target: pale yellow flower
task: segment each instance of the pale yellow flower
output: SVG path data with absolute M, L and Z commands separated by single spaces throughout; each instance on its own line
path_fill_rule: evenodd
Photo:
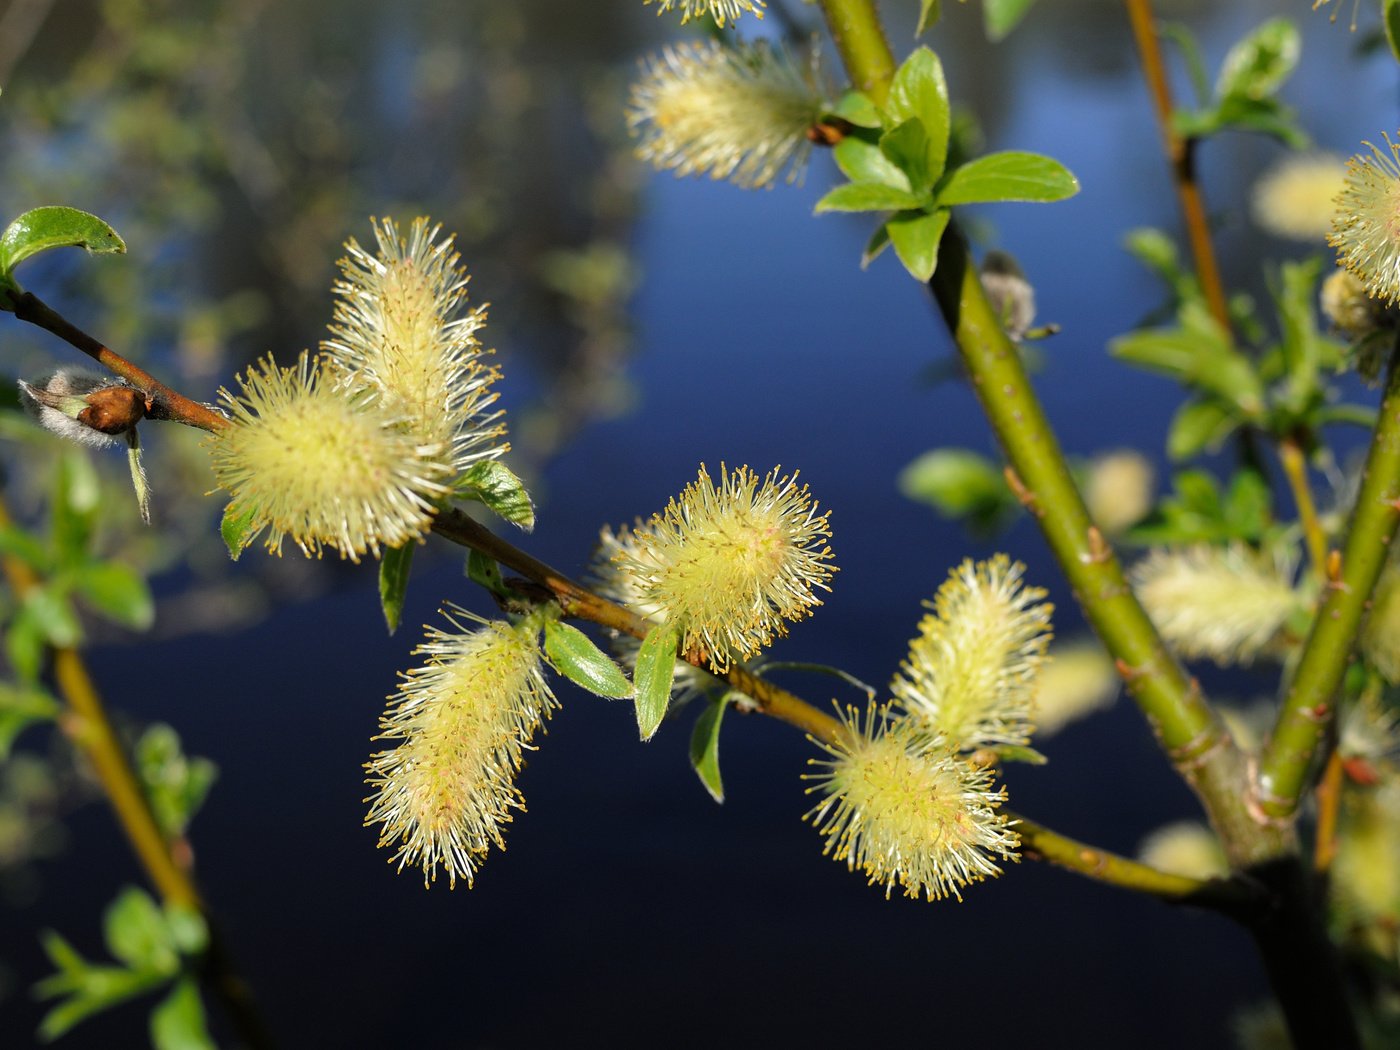
M 1184 658 L 1208 657 L 1220 664 L 1246 664 L 1269 649 L 1290 617 L 1307 606 L 1303 598 L 1292 586 L 1292 566 L 1279 559 L 1264 558 L 1240 543 L 1225 547 L 1202 545 L 1173 550 L 1156 549 L 1134 567 L 1130 575 L 1139 597 L 1164 639 Z
M 783 51 L 776 51 L 765 42 L 729 44 L 710 42 L 676 45 L 642 63 L 643 77 L 632 86 L 627 113 L 628 126 L 638 140 L 637 155 L 659 169 L 672 170 L 679 176 L 704 174 L 748 188 L 770 186 L 786 169 L 789 182 L 798 179 L 811 146 L 806 134 L 822 113 L 823 102 L 809 78 Z
M 1357 275 L 1369 294 L 1390 304 L 1400 298 L 1400 146 L 1385 136 L 1387 150 L 1383 151 L 1370 143 L 1371 156 L 1354 156 L 1349 162 L 1344 186 L 1336 201 L 1329 243 L 1338 251 L 1338 264 Z
M 897 884 L 908 897 L 935 900 L 951 895 L 961 900 L 960 888 L 1002 873 L 997 861 L 1016 860 L 1019 840 L 1006 816 L 996 811 L 1005 800 L 1005 790 L 993 788 L 993 771 L 969 764 L 948 744 L 905 719 L 890 719 L 886 707 L 869 708 L 863 725 L 854 708 L 842 713 L 847 735 L 840 743 L 819 745 L 831 758 L 809 760 L 824 771 L 804 777 L 817 782 L 807 790 L 825 797 L 806 817 L 826 838 L 824 853 L 867 875 L 871 884 L 883 884 L 887 898 Z
M 658 16 L 676 8 L 682 12 L 682 25 L 692 19 L 708 15 L 722 28 L 726 23 L 736 21 L 745 12 L 753 12 L 761 21 L 766 5 L 764 0 L 642 0 L 645 5 L 658 4 Z
M 1046 662 L 1040 669 L 1036 689 L 1033 718 L 1037 739 L 1053 735 L 1069 724 L 1111 705 L 1119 694 L 1121 679 L 1112 661 L 1098 642 L 1092 638 L 1051 646 Z
M 683 633 L 683 649 L 700 646 L 718 671 L 726 671 L 732 660 L 749 658 L 787 630 L 785 621 L 803 620 L 820 601 L 814 590 L 829 590 L 828 581 L 833 574 L 827 514 L 819 514 L 806 486 L 797 486 L 796 475 L 780 477 L 775 469 L 761 479 L 745 466 L 729 472 L 722 465 L 717 486 L 702 466 L 697 479 L 634 535 L 635 549 L 618 551 L 617 566 L 634 578 L 639 602 L 661 613 Z
M 1138 858 L 1145 863 L 1160 870 L 1197 879 L 1207 879 L 1227 876 L 1228 863 L 1218 839 L 1208 827 L 1196 821 L 1180 821 L 1160 827 L 1145 838 L 1138 849 Z
M 1268 171 L 1254 186 L 1250 209 L 1257 225 L 1276 236 L 1310 242 L 1321 242 L 1330 230 L 1336 198 L 1343 188 L 1347 170 L 1345 160 L 1330 154 L 1290 154 Z
M 1155 483 L 1155 472 L 1150 462 L 1138 452 L 1126 449 L 1096 456 L 1090 465 L 1084 493 L 1084 498 L 1094 522 L 1107 534 L 1116 535 L 1144 518 L 1151 509 Z
M 217 484 L 229 492 L 234 509 L 252 515 L 251 537 L 267 529 L 267 548 L 279 554 L 283 538 L 290 537 L 310 557 L 327 545 L 352 560 L 387 547 L 396 547 L 424 534 L 430 526 L 435 502 L 447 492 L 439 445 L 421 442 L 382 406 L 336 389 L 334 370 L 303 353 L 294 368 L 280 368 L 269 358 L 251 367 L 240 380 L 241 394 L 219 391 L 233 425 L 212 435 L 207 442 Z
M 349 256 L 340 262 L 342 277 L 332 288 L 338 296 L 330 338 L 321 347 L 341 370 L 341 387 L 378 399 L 423 444 L 439 444 L 444 468 L 454 477 L 478 461 L 495 457 L 504 451 L 502 412 L 491 408 L 498 396 L 490 387 L 500 374 L 490 364 L 476 334 L 485 324 L 486 306 L 466 310 L 467 275 L 449 238 L 438 241 L 439 227 L 430 227 L 426 218 L 413 221 L 406 239 L 389 219 L 373 225 L 378 249 L 371 255 L 352 238 L 346 245 Z
M 491 845 L 504 849 L 503 830 L 525 803 L 514 783 L 524 750 L 556 704 L 543 674 L 536 619 L 528 619 L 516 625 L 496 621 L 469 631 L 449 615 L 454 632 L 433 629 L 415 652 L 430 657 L 427 663 L 406 673 L 382 721 L 378 740 L 400 741 L 393 749 L 375 754 L 367 764 L 368 782 L 375 790 L 365 824 L 381 824 L 379 845 L 396 848 L 390 863 L 423 868 L 426 886 L 442 866 L 452 887 L 460 877 L 470 886 Z
M 895 701 L 911 719 L 963 751 L 1002 744 L 1024 745 L 1031 735 L 1036 677 L 1049 641 L 1052 606 L 1042 601 L 1045 590 L 1023 585 L 1024 566 L 1000 554 L 985 562 L 964 561 L 941 586 L 891 686 Z
M 1335 329 L 1353 339 L 1364 336 L 1378 327 L 1384 314 L 1381 304 L 1366 293 L 1365 285 L 1357 276 L 1342 268 L 1336 268 L 1322 283 L 1319 294 L 1320 310 Z
M 1393 931 L 1400 918 L 1400 779 L 1392 776 L 1377 788 L 1359 790 L 1348 794 L 1342 820 L 1337 853 L 1332 871 L 1335 894 L 1342 907 L 1349 915 L 1368 923 L 1376 922 L 1389 923 Z

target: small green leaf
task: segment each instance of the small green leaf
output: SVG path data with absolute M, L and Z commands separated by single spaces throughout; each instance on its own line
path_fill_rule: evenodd
M 249 546 L 260 530 L 255 530 L 254 525 L 257 514 L 255 506 L 250 502 L 244 505 L 231 501 L 225 508 L 220 527 L 221 534 L 232 560 L 237 561 L 243 551 Z
M 916 195 L 922 195 L 930 188 L 932 181 L 927 152 L 927 135 L 921 121 L 917 118 L 910 118 L 884 133 L 879 140 L 879 150 L 905 177 L 906 183 Z
M 123 253 L 126 249 L 124 242 L 111 226 L 96 216 L 69 207 L 49 206 L 31 210 L 16 218 L 0 235 L 0 275 L 7 277 L 20 262 L 43 251 L 60 247 L 81 247 L 92 253 Z
M 91 459 L 86 453 L 76 449 L 69 449 L 60 458 L 55 477 L 52 511 L 52 532 L 55 557 L 59 566 L 76 566 L 87 562 L 90 542 L 101 498 L 100 482 Z
M 65 648 L 76 646 L 82 640 L 82 631 L 71 604 L 66 595 L 53 586 L 37 586 L 27 592 L 22 603 L 22 610 L 30 616 L 46 642 L 54 647 Z
M 20 687 L 6 683 L 0 683 L 0 763 L 8 759 L 15 740 L 22 731 L 30 725 L 55 719 L 61 710 L 59 703 L 52 697 L 38 689 Z
M 203 1005 L 196 980 L 186 975 L 176 982 L 171 991 L 153 1010 L 150 1016 L 150 1032 L 152 1044 L 157 1050 L 217 1050 L 217 1046 L 208 1033 Z
M 890 218 L 885 225 L 897 256 L 910 275 L 921 282 L 928 282 L 936 267 L 939 244 L 950 219 L 950 211 L 941 208 L 931 213 L 919 211 L 903 211 Z
M 144 890 L 129 886 L 122 890 L 104 913 L 104 933 L 106 943 L 113 956 L 131 969 L 171 976 L 179 969 L 179 959 L 159 906 Z
M 41 1020 L 37 1033 L 42 1041 L 48 1042 L 60 1037 L 82 1021 L 163 984 L 166 978 L 158 974 L 106 966 L 89 968 L 82 974 L 82 986 L 72 989 L 73 995 L 56 1006 Z M 49 999 L 66 991 L 49 979 L 35 985 L 35 994 Z
M 1301 49 L 1300 35 L 1295 25 L 1288 18 L 1275 18 L 1263 24 L 1233 46 L 1226 56 L 1217 79 L 1216 94 L 1221 99 L 1236 96 L 1258 100 L 1273 95 L 1297 65 Z
M 197 909 L 185 905 L 165 904 L 164 911 L 167 925 L 173 942 L 181 953 L 188 957 L 196 957 L 208 948 L 209 934 L 207 922 Z
M 42 665 L 46 642 L 44 634 L 36 617 L 22 604 L 5 629 L 5 649 L 10 665 L 17 677 L 26 683 L 36 683 Z
M 52 930 L 44 930 L 40 935 L 41 946 L 51 961 L 58 969 L 61 976 L 78 979 L 88 968 L 88 963 L 60 934 Z
M 660 623 L 649 631 L 638 652 L 634 673 L 635 701 L 640 738 L 645 742 L 653 736 L 664 717 L 669 704 L 679 641 L 679 632 L 672 626 Z
M 861 265 L 862 269 L 866 268 L 876 258 L 890 245 L 888 222 L 882 222 L 873 232 L 862 254 Z
M 868 700 L 874 701 L 878 690 L 849 672 L 835 666 L 803 661 L 763 661 L 753 665 L 754 674 L 766 674 L 776 671 L 794 671 L 824 675 L 834 677 L 863 692 Z
M 690 764 L 715 802 L 723 804 L 724 792 L 719 764 L 718 744 L 721 723 L 728 696 L 726 696 L 710 701 L 697 719 L 691 737 L 689 751 Z
M 868 96 L 861 92 L 852 90 L 843 94 L 832 112 L 837 116 L 858 127 L 865 128 L 878 128 L 882 125 L 879 110 Z
M 1189 459 L 1205 451 L 1218 451 L 1225 441 L 1241 424 L 1242 420 L 1232 406 L 1214 397 L 1187 401 L 1179 408 L 1172 421 L 1167 435 L 1167 453 L 1174 462 Z
M 920 7 L 920 14 L 915 33 L 916 36 L 921 36 L 938 22 L 941 16 L 941 0 L 921 0 Z
M 217 776 L 217 766 L 207 758 L 185 755 L 178 733 L 169 725 L 155 722 L 143 732 L 135 748 L 137 768 L 161 830 L 170 838 L 182 835 L 204 802 Z
M 1382 14 L 1384 25 L 1385 35 L 1391 49 L 1393 57 L 1400 61 L 1400 0 L 1383 0 Z
M 929 450 L 903 468 L 896 479 L 899 490 L 906 497 L 928 505 L 947 518 L 967 520 L 969 525 L 983 533 L 992 531 L 1003 524 L 1015 514 L 1019 506 L 1007 486 L 1001 469 L 990 459 L 972 450 L 955 448 Z
M 984 26 L 989 40 L 997 42 L 1003 39 L 1010 33 L 1029 10 L 1035 0 L 983 0 Z
M 571 625 L 552 619 L 545 622 L 545 652 L 556 669 L 571 681 L 595 695 L 612 699 L 633 697 L 633 688 L 614 661 L 604 653 L 583 633 Z
M 473 465 L 464 472 L 457 485 L 458 495 L 479 501 L 507 521 L 527 532 L 534 530 L 535 512 L 533 503 L 521 480 L 507 467 L 497 460 L 486 460 Z
M 95 562 L 87 565 L 74 576 L 75 589 L 90 605 L 113 621 L 135 630 L 143 631 L 149 629 L 154 620 L 155 610 L 154 602 L 145 580 L 137 573 L 126 565 L 110 562 Z
M 856 133 L 845 137 L 833 150 L 833 157 L 839 169 L 854 183 L 874 183 L 889 186 L 902 191 L 908 191 L 910 187 L 908 176 L 882 152 L 880 146 Z
M 381 556 L 379 575 L 379 591 L 381 606 L 389 633 L 393 635 L 400 623 L 416 545 L 412 540 L 400 547 L 386 549 Z
M 917 208 L 920 204 L 920 198 L 911 192 L 874 182 L 851 182 L 834 188 L 818 201 L 814 209 L 817 214 L 834 211 L 847 212 L 877 211 L 892 211 L 907 208 Z
M 504 595 L 507 590 L 502 577 L 498 563 L 492 558 L 475 550 L 470 550 L 468 556 L 465 570 L 468 577 L 474 582 L 484 587 L 492 593 L 498 595 Z
M 941 206 L 1008 201 L 1053 202 L 1071 197 L 1079 191 L 1079 184 L 1073 174 L 1055 159 L 1038 154 L 1020 151 L 1007 151 L 984 155 L 954 170 L 935 194 L 936 202 Z
M 929 179 L 938 179 L 946 163 L 950 124 L 950 109 L 946 81 L 941 63 L 936 54 L 926 47 L 920 47 L 909 56 L 894 74 L 887 97 L 884 111 L 886 128 L 894 128 L 912 118 L 919 119 L 926 134 L 926 167 Z
M 1232 534 L 1248 538 L 1260 537 L 1268 527 L 1272 516 L 1272 494 L 1268 483 L 1259 472 L 1251 469 L 1240 469 L 1233 478 L 1222 508 L 1222 517 Z
M 995 753 L 1001 762 L 1019 762 L 1038 766 L 1047 764 L 1048 758 L 1030 746 L 1002 744 L 993 746 L 988 749 Z

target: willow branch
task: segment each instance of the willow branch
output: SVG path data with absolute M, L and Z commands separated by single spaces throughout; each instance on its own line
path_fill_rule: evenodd
M 190 849 L 184 839 L 169 840 L 158 824 L 147 795 L 116 732 L 80 652 L 67 646 L 52 649 L 54 680 L 69 710 L 59 720 L 60 728 L 88 760 L 126 838 L 152 885 L 166 903 L 197 910 L 205 919 L 211 937 L 204 959 L 204 974 L 249 1047 L 269 1047 L 273 1044 L 252 1000 L 250 989 L 236 972 L 194 880 L 190 865 Z M 21 598 L 41 583 L 30 567 L 12 556 L 0 559 L 0 568 L 16 598 Z M 7 509 L 0 499 L 0 526 L 11 524 Z
M 1195 154 L 1196 139 L 1183 139 L 1175 129 L 1172 118 L 1173 104 L 1150 0 L 1125 0 L 1130 21 L 1162 137 L 1164 149 L 1171 166 L 1173 181 L 1185 223 L 1196 274 L 1212 316 L 1227 331 L 1232 329 L 1223 285 L 1215 255 L 1201 189 L 1196 175 Z
M 870 0 L 820 0 L 820 4 L 834 42 L 854 86 L 869 95 L 876 105 L 883 105 L 896 65 L 874 5 Z
M 1256 801 L 1260 812 L 1272 821 L 1289 822 L 1294 817 L 1335 713 L 1336 696 L 1375 583 L 1383 568 L 1400 516 L 1400 369 L 1392 364 L 1342 553 L 1340 573 L 1328 582 L 1325 597 L 1316 615 L 1270 739 L 1260 759 Z
M 32 293 L 26 292 L 15 301 L 14 312 L 16 317 L 53 333 L 141 391 L 146 397 L 146 418 L 174 421 L 212 432 L 229 425 L 225 418 L 211 409 L 187 398 L 161 383 L 145 371 L 71 323 Z
M 1306 458 L 1297 437 L 1291 435 L 1280 440 L 1278 447 L 1279 457 L 1298 513 L 1314 576 L 1322 583 L 1325 579 L 1328 547 L 1325 533 L 1320 523 L 1307 474 Z

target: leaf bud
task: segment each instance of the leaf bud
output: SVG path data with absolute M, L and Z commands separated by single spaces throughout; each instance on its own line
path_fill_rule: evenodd
M 130 432 L 145 415 L 147 405 L 144 394 L 124 381 L 78 370 L 64 368 L 47 374 L 32 384 L 21 380 L 19 386 L 23 406 L 45 429 L 83 445 L 99 448 L 116 445 L 118 436 Z

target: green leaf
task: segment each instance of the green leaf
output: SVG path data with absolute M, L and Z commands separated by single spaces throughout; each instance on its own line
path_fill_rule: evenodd
M 1073 196 L 1080 189 L 1077 180 L 1069 170 L 1052 158 L 1033 153 L 1020 151 L 1007 151 L 984 155 L 954 170 L 934 195 L 940 206 L 1006 201 L 1053 202 Z
M 129 886 L 123 889 L 104 913 L 104 934 L 106 943 L 113 956 L 133 970 L 156 973 L 169 977 L 178 971 L 179 959 L 160 908 L 145 891 Z
M 879 150 L 905 177 L 909 188 L 917 195 L 921 196 L 930 188 L 932 181 L 927 152 L 927 135 L 921 121 L 916 118 L 912 118 L 899 124 L 881 136 L 879 142 Z
M 60 934 L 52 930 L 43 930 L 40 935 L 41 946 L 53 964 L 58 968 L 59 974 L 54 976 L 62 976 L 68 978 L 79 978 L 88 968 L 88 963 Z
M 1158 31 L 1162 38 L 1174 42 L 1181 53 L 1198 105 L 1204 106 L 1209 101 L 1211 92 L 1199 46 L 1194 36 L 1184 24 L 1172 22 L 1160 22 Z
M 470 579 L 497 595 L 504 595 L 507 591 L 497 562 L 493 558 L 472 549 L 468 554 L 465 571 Z
M 66 451 L 60 459 L 55 477 L 52 517 L 53 546 L 58 566 L 77 566 L 87 562 L 90 542 L 101 498 L 100 483 L 91 459 L 86 453 L 74 449 Z
M 866 268 L 876 258 L 890 245 L 890 239 L 888 227 L 888 222 L 882 222 L 873 232 L 862 254 L 861 265 L 862 269 Z
M 410 541 L 399 547 L 386 549 L 382 554 L 379 571 L 379 596 L 388 631 L 392 635 L 400 624 L 416 543 Z
M 123 253 L 126 249 L 124 242 L 111 226 L 96 216 L 69 207 L 49 206 L 31 210 L 16 218 L 0 235 L 0 276 L 8 278 L 16 266 L 26 259 L 49 249 L 63 247 L 81 247 L 92 253 Z
M 155 612 L 154 602 L 145 580 L 137 573 L 126 565 L 110 562 L 95 562 L 83 567 L 74 577 L 74 587 L 95 609 L 113 621 L 135 630 L 147 631 L 153 623 Z
M 220 528 L 221 534 L 232 560 L 237 561 L 241 554 L 251 543 L 261 529 L 253 529 L 258 510 L 251 501 L 245 506 L 232 501 L 225 506 Z
M 991 42 L 997 42 L 1003 39 L 1010 33 L 1029 10 L 1035 0 L 983 0 L 983 7 L 985 31 Z
M 22 601 L 22 609 L 33 621 L 45 642 L 55 647 L 70 648 L 77 645 L 82 639 L 82 631 L 70 601 L 58 588 L 51 586 L 36 586 L 28 591 Z
M 947 518 L 968 520 L 969 525 L 980 531 L 991 531 L 1002 524 L 1015 513 L 1018 505 L 1008 488 L 1001 470 L 989 458 L 969 449 L 946 448 L 927 451 L 903 468 L 896 479 L 899 490 L 906 497 L 928 505 Z
M 1245 419 L 1256 419 L 1264 409 L 1263 387 L 1250 359 L 1234 349 L 1227 334 L 1199 300 L 1182 303 L 1178 313 L 1181 324 L 1175 328 L 1143 329 L 1113 340 L 1109 346 L 1112 355 L 1150 370 L 1169 375 L 1190 386 L 1212 393 L 1236 406 Z
M 880 146 L 857 133 L 845 137 L 833 150 L 833 157 L 839 169 L 854 183 L 874 183 L 889 186 L 902 191 L 908 191 L 910 187 L 908 176 L 882 152 Z
M 920 198 L 913 193 L 875 182 L 851 182 L 834 188 L 818 201 L 813 210 L 818 214 L 828 212 L 892 211 L 907 208 L 920 207 Z
M 1272 494 L 1267 480 L 1257 471 L 1250 469 L 1240 469 L 1233 478 L 1222 508 L 1222 517 L 1233 535 L 1252 539 L 1261 536 L 1268 527 L 1272 517 Z
M 62 709 L 57 700 L 39 689 L 24 688 L 7 683 L 0 683 L 0 763 L 8 759 L 15 740 L 22 731 L 30 725 L 55 719 Z
M 937 23 L 941 16 L 941 0 L 921 0 L 919 19 L 916 28 L 915 35 L 920 36 Z
M 0 525 L 0 554 L 18 559 L 41 575 L 47 575 L 53 570 L 53 562 L 41 541 L 23 528 L 13 523 Z
M 989 748 L 998 758 L 1002 762 L 1016 762 L 1039 766 L 1047 764 L 1048 760 L 1042 753 L 1029 746 L 1001 744 L 992 746 Z
M 1395 58 L 1400 62 L 1400 0 L 1383 0 L 1382 14 L 1386 39 Z
M 186 975 L 176 982 L 171 991 L 153 1010 L 150 1016 L 150 1032 L 152 1044 L 157 1050 L 217 1050 L 217 1046 L 208 1033 L 203 1005 L 196 980 Z
M 868 700 L 874 701 L 879 690 L 852 674 L 842 669 L 829 665 L 803 661 L 762 661 L 753 665 L 754 674 L 766 674 L 776 671 L 795 671 L 825 675 L 837 678 L 865 694 Z
M 507 521 L 527 532 L 534 530 L 535 512 L 533 503 L 521 480 L 507 467 L 497 460 L 485 460 L 477 463 L 467 469 L 457 483 L 458 495 L 479 501 Z
M 178 733 L 169 725 L 155 722 L 145 730 L 138 741 L 135 750 L 137 768 L 158 823 L 165 834 L 172 838 L 183 834 L 191 821 L 203 804 L 217 776 L 217 766 L 207 758 L 185 755 Z
M 728 698 L 727 694 L 709 702 L 696 721 L 690 741 L 689 756 L 691 765 L 705 788 L 716 802 L 723 804 L 724 792 L 719 764 L 718 744 L 721 722 Z
M 633 678 L 636 694 L 635 704 L 640 737 L 644 742 L 653 736 L 664 717 L 669 704 L 680 634 L 673 626 L 661 624 L 650 629 L 638 652 Z
M 166 979 L 158 974 L 115 967 L 90 967 L 82 974 L 82 987 L 71 990 L 74 994 L 56 1006 L 41 1020 L 37 1034 L 41 1040 L 47 1042 L 58 1038 L 87 1018 L 140 995 L 164 983 Z M 50 998 L 65 992 L 52 978 L 35 985 L 35 995 Z
M 22 604 L 5 629 L 5 650 L 11 667 L 16 675 L 27 684 L 36 682 L 42 665 L 46 643 L 44 633 L 35 616 Z
M 1241 424 L 1242 420 L 1232 406 L 1216 398 L 1187 400 L 1177 411 L 1170 426 L 1167 438 L 1167 453 L 1174 462 L 1189 459 L 1204 451 L 1217 452 L 1225 441 Z
M 941 63 L 936 54 L 926 47 L 920 47 L 909 56 L 894 74 L 884 108 L 885 126 L 892 129 L 912 118 L 919 119 L 926 134 L 926 166 L 929 179 L 938 179 L 946 163 L 950 124 L 950 110 L 946 81 Z
M 910 275 L 921 282 L 928 282 L 936 266 L 939 245 L 951 214 L 946 208 L 930 213 L 919 211 L 902 211 L 890 218 L 885 225 L 896 254 Z
M 858 127 L 871 129 L 881 127 L 881 120 L 879 110 L 868 96 L 861 92 L 852 90 L 844 93 L 833 110 L 833 114 Z
M 1258 100 L 1273 95 L 1297 65 L 1301 48 L 1300 35 L 1291 20 L 1277 17 L 1265 23 L 1234 45 L 1227 54 L 1217 79 L 1216 94 L 1222 99 L 1234 96 Z
M 208 948 L 209 936 L 208 926 L 204 918 L 196 908 L 184 905 L 166 904 L 163 909 L 172 940 L 180 952 L 187 957 L 196 957 Z
M 556 669 L 571 681 L 595 695 L 612 699 L 633 697 L 633 687 L 613 660 L 604 653 L 582 632 L 568 624 L 552 619 L 545 622 L 545 652 Z

